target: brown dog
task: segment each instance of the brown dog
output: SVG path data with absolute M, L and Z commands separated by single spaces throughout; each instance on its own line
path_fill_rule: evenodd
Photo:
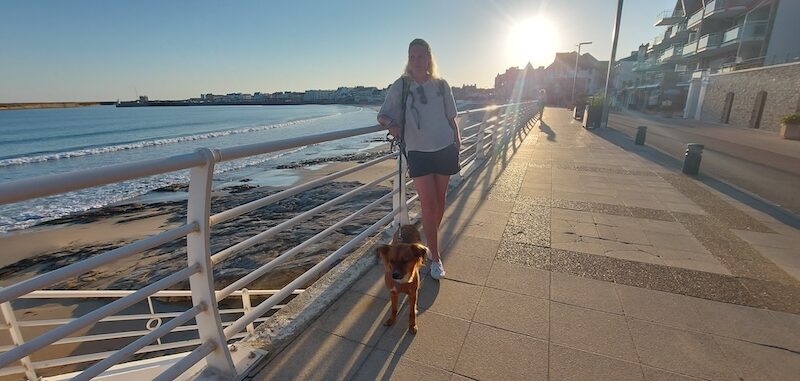
M 417 299 L 420 282 L 419 269 L 423 264 L 427 249 L 421 242 L 420 233 L 414 225 L 402 225 L 395 233 L 391 244 L 378 246 L 377 253 L 384 263 L 385 283 L 390 292 L 391 300 L 391 315 L 384 325 L 389 326 L 393 325 L 396 319 L 398 311 L 398 293 L 407 293 L 409 300 L 409 331 L 413 334 L 417 332 L 416 320 L 417 306 Z

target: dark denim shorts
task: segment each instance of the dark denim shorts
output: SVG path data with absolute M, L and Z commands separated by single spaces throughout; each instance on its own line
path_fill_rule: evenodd
M 431 174 L 450 175 L 456 174 L 460 171 L 459 158 L 459 151 L 454 144 L 441 150 L 433 152 L 411 151 L 407 151 L 408 167 L 411 178 L 419 177 Z

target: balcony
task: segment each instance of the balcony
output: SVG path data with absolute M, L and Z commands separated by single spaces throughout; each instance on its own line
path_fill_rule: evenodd
M 738 25 L 731 28 L 724 32 L 722 40 L 721 45 L 725 46 L 726 45 L 738 42 L 742 29 L 742 25 Z
M 710 18 L 725 18 L 737 16 L 745 12 L 747 8 L 747 5 L 753 2 L 752 0 L 713 0 L 705 5 L 705 17 Z
M 655 26 L 665 26 L 674 24 L 678 23 L 683 20 L 685 16 L 685 12 L 682 10 L 663 10 L 657 17 L 656 21 Z
M 697 25 L 702 21 L 703 17 L 703 9 L 701 9 L 696 12 L 690 16 L 687 22 L 687 28 L 692 28 Z
M 712 34 L 708 34 L 701 37 L 700 38 L 697 43 L 697 48 L 696 52 L 699 53 L 716 49 L 720 46 L 722 39 L 723 35 L 720 33 L 714 33 Z
M 694 40 L 684 45 L 682 52 L 683 57 L 687 57 L 691 56 L 695 54 L 697 50 L 697 40 Z
M 659 47 L 659 45 L 660 45 L 668 41 L 669 39 L 669 33 L 666 32 L 668 31 L 665 31 L 654 38 L 653 39 L 653 46 L 657 51 Z
M 671 39 L 674 39 L 686 34 L 688 29 L 687 28 L 687 22 L 684 22 L 673 25 L 670 36 Z
M 674 45 L 667 49 L 661 54 L 660 59 L 661 63 L 669 63 L 677 59 L 682 58 L 683 54 L 683 45 Z
M 676 83 L 679 84 L 687 84 L 691 81 L 693 74 L 692 72 L 688 71 L 681 71 L 683 72 L 678 72 L 676 76 Z
M 655 56 L 652 57 L 640 62 L 637 62 L 634 66 L 633 70 L 641 72 L 641 71 L 660 70 L 658 58 L 657 60 Z
M 767 33 L 768 25 L 769 27 L 768 21 L 747 21 L 743 26 L 739 35 L 741 42 L 762 41 L 765 37 Z

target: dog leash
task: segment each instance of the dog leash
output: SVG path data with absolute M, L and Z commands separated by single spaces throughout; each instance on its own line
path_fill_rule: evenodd
M 399 140 L 395 137 L 387 133 L 386 139 L 390 144 L 390 152 L 394 152 L 396 146 L 398 149 L 399 160 L 399 164 L 397 179 L 398 183 L 402 182 L 402 178 L 401 173 L 403 167 L 402 164 L 403 157 L 405 156 L 404 143 L 402 140 Z M 398 243 L 404 243 L 402 233 L 402 225 L 398 227 Z M 403 184 L 399 185 L 403 187 Z

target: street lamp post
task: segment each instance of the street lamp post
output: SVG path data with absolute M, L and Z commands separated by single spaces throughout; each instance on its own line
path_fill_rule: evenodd
M 576 83 L 578 70 L 579 60 L 580 56 L 581 46 L 584 45 L 592 44 L 591 40 L 590 42 L 581 42 L 576 45 L 577 47 L 577 51 L 575 67 L 574 75 L 572 92 L 571 99 L 571 103 L 574 108 L 575 105 L 575 97 Z
M 616 15 L 612 37 L 612 45 L 611 56 L 608 65 L 606 83 L 604 91 L 603 104 L 603 110 L 602 114 L 601 127 L 606 128 L 608 127 L 609 110 L 610 105 L 609 94 L 609 89 L 611 85 L 613 65 L 614 66 L 621 19 L 621 15 L 623 4 L 623 0 L 618 0 Z

